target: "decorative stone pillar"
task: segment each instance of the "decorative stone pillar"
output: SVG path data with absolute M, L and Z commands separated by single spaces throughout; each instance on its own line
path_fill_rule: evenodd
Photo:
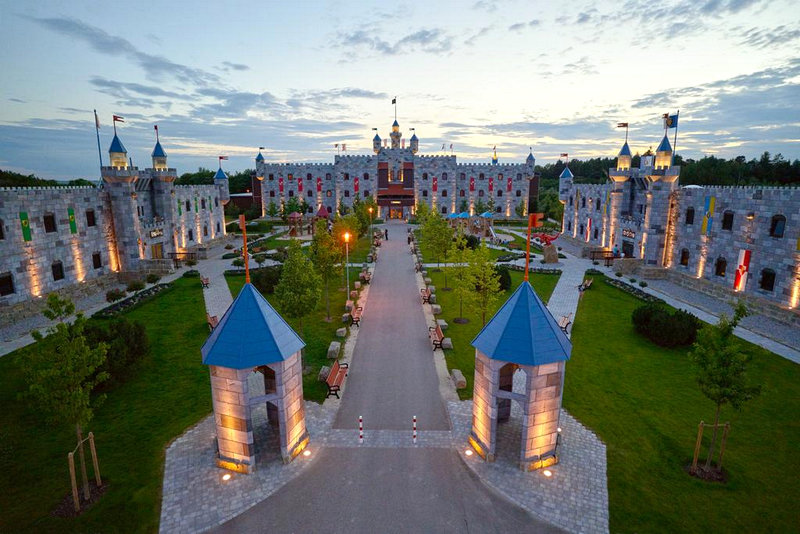
M 526 392 L 526 400 L 523 406 L 524 415 L 523 420 L 522 445 L 520 457 L 520 468 L 524 470 L 532 470 L 557 463 L 556 446 L 558 442 L 558 427 L 563 390 L 565 361 L 524 368 L 528 376 Z
M 233 369 L 211 365 L 210 370 L 211 375 L 212 401 L 215 419 L 218 453 L 217 466 L 242 473 L 251 473 L 255 467 L 255 454 L 253 446 L 253 434 L 249 402 L 247 378 L 252 369 Z
M 275 371 L 276 391 L 278 398 L 276 402 L 279 421 L 279 429 L 281 454 L 285 464 L 289 462 L 307 446 L 309 438 L 305 422 L 302 383 L 302 372 L 301 353 L 298 352 L 286 360 L 269 365 Z

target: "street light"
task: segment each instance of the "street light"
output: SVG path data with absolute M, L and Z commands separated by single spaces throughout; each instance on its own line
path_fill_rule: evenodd
M 350 294 L 349 285 L 349 240 L 350 236 L 349 232 L 345 232 L 343 235 L 346 247 L 346 259 L 345 266 L 347 290 L 347 297 L 348 299 Z
M 368 211 L 370 215 L 370 239 L 374 238 L 374 233 L 372 220 L 374 219 L 372 218 L 373 212 L 373 208 L 371 205 L 368 209 Z

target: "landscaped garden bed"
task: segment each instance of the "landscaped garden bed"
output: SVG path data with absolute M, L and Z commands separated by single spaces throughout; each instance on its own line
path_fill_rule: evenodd
M 157 284 L 137 292 L 133 295 L 112 304 L 96 312 L 92 317 L 100 319 L 113 317 L 123 312 L 128 311 L 134 307 L 150 300 L 150 299 L 172 287 L 172 283 Z

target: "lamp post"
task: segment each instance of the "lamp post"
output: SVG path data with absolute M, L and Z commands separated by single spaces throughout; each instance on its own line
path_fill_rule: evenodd
M 371 205 L 368 209 L 368 211 L 370 215 L 370 239 L 371 241 L 374 237 L 373 222 L 373 208 Z
M 346 258 L 345 267 L 347 291 L 347 297 L 348 299 L 350 294 L 349 285 L 349 240 L 350 236 L 349 232 L 345 232 L 343 237 L 345 242 L 346 248 Z

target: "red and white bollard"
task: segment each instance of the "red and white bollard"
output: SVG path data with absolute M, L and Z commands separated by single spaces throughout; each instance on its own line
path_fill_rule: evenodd
M 413 427 L 412 440 L 415 445 L 417 442 L 417 419 L 415 415 L 413 417 Z
M 363 444 L 363 417 L 359 415 L 359 444 Z

